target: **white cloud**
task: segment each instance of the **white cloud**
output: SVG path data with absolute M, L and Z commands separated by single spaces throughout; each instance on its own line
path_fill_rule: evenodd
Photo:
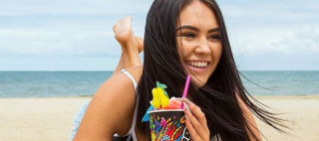
M 319 15 L 319 1 L 307 0 L 302 1 L 298 0 L 283 0 L 279 1 L 269 0 L 248 0 L 250 1 L 237 3 L 233 1 L 219 1 L 222 10 L 227 21 L 237 25 L 245 27 L 249 27 L 253 26 L 253 27 L 266 25 L 267 26 L 271 26 L 278 25 L 283 27 L 288 26 L 294 26 L 302 24 L 312 24 L 312 26 L 318 25 L 319 19 L 314 17 L 314 15 Z
M 129 13 L 133 14 L 140 13 L 145 13 L 148 9 L 152 1 L 148 0 L 140 0 L 136 1 L 128 0 L 89 0 L 91 1 L 85 0 L 41 0 L 43 1 L 35 0 L 11 0 L 9 1 L 2 1 L 0 7 L 0 15 L 9 16 L 22 16 L 29 15 L 58 14 L 62 14 L 85 15 L 104 15 L 121 14 L 125 14 Z
M 233 49 L 235 54 L 241 53 L 246 54 L 257 54 L 274 53 L 297 54 L 306 54 L 310 52 L 313 54 L 319 54 L 319 32 L 318 28 L 307 26 L 302 27 L 304 28 L 300 28 L 296 31 L 289 31 L 289 29 L 280 29 L 276 30 L 272 28 L 268 28 L 238 33 L 239 32 L 233 32 L 230 37 Z M 239 36 L 243 34 L 245 36 Z
M 136 1 L 128 0 L 68 0 L 64 1 L 60 0 L 50 1 L 24 0 L 1 1 L 0 10 L 0 56 L 10 58 L 10 57 L 33 56 L 40 58 L 44 56 L 58 57 L 62 56 L 66 57 L 111 56 L 113 60 L 120 55 L 120 48 L 114 38 L 112 27 L 115 22 L 124 16 L 129 15 L 133 15 L 133 27 L 136 35 L 143 37 L 146 12 L 147 12 L 153 0 L 140 0 Z M 280 1 L 274 0 L 217 0 L 224 14 L 231 42 L 236 59 L 242 62 L 249 61 L 248 69 L 265 69 L 260 62 L 267 62 L 267 60 L 276 61 L 277 57 L 283 56 L 281 63 L 290 65 L 286 60 L 293 60 L 295 56 L 302 56 L 303 60 L 294 60 L 305 62 L 310 59 L 319 61 L 317 57 L 307 58 L 310 52 L 312 56 L 319 56 L 319 19 L 315 17 L 319 14 L 319 1 L 307 0 L 302 1 L 298 0 L 284 0 Z M 294 67 L 281 68 L 282 64 L 275 66 L 270 63 L 264 66 L 268 69 L 289 69 Z M 297 67 L 305 67 L 302 64 Z M 254 59 L 256 62 L 249 62 Z M 17 64 L 20 59 L 16 59 Z M 70 62 L 77 60 L 71 59 Z
M 272 46 L 273 48 L 278 50 L 278 52 L 283 52 L 291 54 L 293 54 L 316 53 L 319 55 L 319 32 L 317 31 L 313 28 L 308 27 L 304 27 L 301 31 L 297 32 L 295 32 L 294 36 L 289 38 L 284 38 L 277 42 L 272 43 Z
M 273 0 L 240 0 L 232 1 L 219 1 L 222 10 L 224 14 L 230 37 L 232 46 L 235 54 L 251 54 L 280 53 L 306 53 L 310 51 L 319 55 L 317 48 L 319 42 L 312 38 L 317 36 L 319 29 L 319 19 L 314 18 L 314 15 L 319 15 L 319 1 L 305 0 L 306 1 L 292 0 L 275 1 Z M 301 34 L 307 35 L 300 38 Z M 308 31 L 307 27 L 310 28 Z
M 0 56 L 84 56 L 120 56 L 120 48 L 117 42 L 115 41 L 112 27 L 118 19 L 99 19 L 89 20 L 83 19 L 76 17 L 68 19 L 62 18 L 56 18 L 55 20 L 47 19 L 38 19 L 38 23 L 32 24 L 32 21 L 27 20 L 26 23 L 31 22 L 27 25 L 21 25 L 2 27 L 0 25 Z M 142 37 L 143 35 L 143 23 L 135 20 L 133 20 L 133 28 L 137 30 L 136 35 Z
M 0 29 L 0 55 L 3 56 L 62 56 L 83 56 L 105 54 L 107 55 L 109 50 L 114 50 L 115 45 L 113 39 L 113 34 L 106 32 L 95 30 L 80 30 L 74 29 L 64 30 L 35 28 L 33 29 L 28 28 L 26 29 Z

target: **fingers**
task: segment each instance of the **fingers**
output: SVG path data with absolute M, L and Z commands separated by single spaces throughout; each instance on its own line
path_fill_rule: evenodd
M 194 103 L 187 99 L 182 99 L 178 98 L 178 100 L 182 101 L 184 104 L 184 108 L 185 106 L 184 112 L 187 118 L 186 122 L 186 126 L 193 140 L 197 141 L 204 140 L 209 140 L 209 134 L 210 134 L 207 123 L 205 115 L 198 106 L 194 104 Z
M 182 99 L 178 98 L 180 99 L 177 99 L 187 104 L 187 108 L 188 106 L 190 111 L 195 117 L 197 121 L 198 120 L 200 124 L 201 124 L 205 131 L 209 131 L 208 127 L 207 126 L 207 121 L 205 115 L 201 110 L 199 107 L 189 100 L 184 98 Z
M 207 132 L 207 131 L 204 130 L 204 127 L 208 125 L 203 125 L 194 117 L 192 113 L 191 113 L 185 109 L 184 108 L 184 112 L 188 120 L 186 121 L 191 125 L 188 125 L 189 127 L 186 128 L 190 131 L 191 129 L 192 131 L 192 133 L 190 132 L 192 138 L 195 140 L 197 140 L 193 138 L 201 138 L 201 139 L 206 136 Z M 187 123 L 186 125 L 187 127 Z
M 190 122 L 191 121 L 186 120 L 185 124 L 186 123 L 187 132 L 188 131 L 191 137 L 191 140 L 198 141 L 202 140 L 198 134 L 197 133 L 197 132 Z

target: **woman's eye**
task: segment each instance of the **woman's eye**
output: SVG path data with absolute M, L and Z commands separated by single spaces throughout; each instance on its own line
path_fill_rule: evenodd
M 221 39 L 221 36 L 219 35 L 213 35 L 209 37 L 211 38 L 209 39 L 217 40 Z
M 195 38 L 195 34 L 191 33 L 184 33 L 186 34 L 182 34 L 182 36 L 189 38 Z

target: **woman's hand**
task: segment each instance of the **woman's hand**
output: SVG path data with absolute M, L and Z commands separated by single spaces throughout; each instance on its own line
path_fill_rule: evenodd
M 185 106 L 184 112 L 187 118 L 186 122 L 186 126 L 189 133 L 190 133 L 191 139 L 191 140 L 196 141 L 209 141 L 210 136 L 210 132 L 208 127 L 205 115 L 201 110 L 199 107 L 189 100 L 184 98 L 180 99 L 177 100 L 184 102 L 184 108 Z

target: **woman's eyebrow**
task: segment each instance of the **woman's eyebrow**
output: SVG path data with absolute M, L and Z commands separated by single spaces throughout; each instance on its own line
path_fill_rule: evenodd
M 208 33 L 215 32 L 219 32 L 220 30 L 220 28 L 218 27 L 213 29 L 212 29 L 208 31 Z
M 188 29 L 196 31 L 199 31 L 199 29 L 195 27 L 187 25 L 186 25 L 179 27 L 175 30 L 178 31 L 182 29 Z
M 195 27 L 187 25 L 186 25 L 179 27 L 175 30 L 178 31 L 182 29 L 188 29 L 196 31 L 199 31 L 199 29 Z M 217 32 L 221 30 L 220 29 L 219 27 L 211 29 L 207 32 L 209 33 L 213 32 Z

